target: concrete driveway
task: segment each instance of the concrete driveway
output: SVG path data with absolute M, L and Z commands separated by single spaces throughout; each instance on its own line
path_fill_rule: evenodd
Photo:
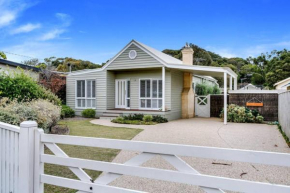
M 290 149 L 285 142 L 282 136 L 277 129 L 277 126 L 263 124 L 229 123 L 225 126 L 220 119 L 212 118 L 195 118 L 191 119 L 172 121 L 168 123 L 151 126 L 139 126 L 114 124 L 107 120 L 95 120 L 91 123 L 112 126 L 138 128 L 145 129 L 132 140 L 141 141 L 156 142 L 217 147 L 277 152 L 290 153 Z M 233 162 L 219 160 L 203 159 L 191 157 L 182 157 L 182 159 L 202 174 L 214 175 L 224 177 L 229 177 L 238 179 L 253 180 L 257 181 L 281 184 L 290 185 L 290 168 L 271 166 L 256 164 Z M 128 176 L 123 176 L 111 183 L 111 185 L 121 187 L 149 192 L 183 193 L 181 192 L 205 192 L 196 186 L 194 186 L 146 179 Z M 174 168 L 160 157 L 156 156 L 141 166 L 175 170 Z M 123 163 L 138 154 L 140 152 L 121 151 L 113 162 Z

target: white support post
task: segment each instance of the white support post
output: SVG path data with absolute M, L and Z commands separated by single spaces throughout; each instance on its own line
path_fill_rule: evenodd
M 237 77 L 235 77 L 234 80 L 234 90 L 237 90 Z
M 37 130 L 37 123 L 34 121 L 25 121 L 20 124 L 19 149 L 19 190 L 21 190 L 21 193 L 31 193 L 33 192 L 34 180 L 34 144 L 35 130 Z
M 227 74 L 228 73 L 224 72 L 224 124 L 227 124 Z
M 41 162 L 40 157 L 43 153 L 44 155 L 44 143 L 41 143 L 41 135 L 45 133 L 44 132 L 43 129 L 37 129 L 39 130 L 35 130 L 35 150 L 34 157 L 35 161 L 34 168 L 34 193 L 43 193 L 44 191 L 44 185 L 40 180 L 41 174 L 44 174 L 44 164 L 45 163 Z
M 165 109 L 165 67 L 162 67 L 162 110 L 164 113 Z
M 233 90 L 232 80 L 233 78 L 234 77 L 230 76 L 230 90 Z

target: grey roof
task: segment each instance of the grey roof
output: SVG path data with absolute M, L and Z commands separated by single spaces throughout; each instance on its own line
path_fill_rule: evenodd
M 3 59 L 0 59 L 0 64 L 6 65 L 14 67 L 19 67 L 23 69 L 30 70 L 37 72 L 41 71 L 40 70 L 40 69 L 35 67 L 19 63 Z

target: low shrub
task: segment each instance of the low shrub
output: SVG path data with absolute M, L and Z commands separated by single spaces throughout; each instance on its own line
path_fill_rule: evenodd
M 168 121 L 168 119 L 163 117 L 159 115 L 154 115 L 152 121 L 158 123 L 167 123 Z
M 143 117 L 143 121 L 146 122 L 151 122 L 153 119 L 152 115 L 144 115 Z
M 20 69 L 16 69 L 18 70 L 10 71 L 8 69 L 8 73 L 4 71 L 0 73 L 0 97 L 6 97 L 12 100 L 16 99 L 19 101 L 17 102 L 29 101 L 35 99 L 45 99 L 57 105 L 61 105 L 61 100 L 54 94 L 49 90 L 45 89 L 44 87 L 40 85 L 27 73 L 24 70 Z
M 122 117 L 117 117 L 117 118 L 112 120 L 111 122 L 116 123 L 122 124 L 126 124 L 141 125 L 153 125 L 157 123 L 150 121 L 146 122 L 146 121 L 135 120 L 131 120 L 125 119 Z
M 7 98 L 2 98 L 0 101 L 0 121 L 15 125 L 20 125 L 21 122 L 29 120 L 33 120 L 37 122 L 38 123 L 38 127 L 43 129 L 47 133 L 49 132 L 50 128 L 57 124 L 57 123 L 60 118 L 60 111 L 61 111 L 59 106 L 53 104 L 47 100 L 40 99 L 27 102 L 19 102 L 15 99 L 11 100 Z
M 95 118 L 96 112 L 94 109 L 86 109 L 82 111 L 82 116 L 86 118 Z
M 200 83 L 196 84 L 195 90 L 195 94 L 200 95 L 216 94 L 220 94 L 221 92 L 218 86 L 216 85 L 213 86 L 205 83 Z
M 76 116 L 75 115 L 75 111 L 68 106 L 66 105 L 62 105 L 61 112 L 61 118 L 68 118 Z
M 263 122 L 263 118 L 260 114 L 255 111 L 254 110 L 254 114 L 252 110 L 251 110 L 245 107 L 242 107 L 234 104 L 230 104 L 227 108 L 227 121 L 231 122 L 242 123 L 251 123 L 255 122 L 257 123 L 261 123 Z M 223 120 L 224 113 L 224 110 L 223 109 L 220 116 Z

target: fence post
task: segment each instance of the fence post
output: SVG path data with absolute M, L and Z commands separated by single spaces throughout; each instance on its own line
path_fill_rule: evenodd
M 19 149 L 19 190 L 21 190 L 21 193 L 33 193 L 34 173 L 34 160 L 35 130 L 37 130 L 37 123 L 34 121 L 25 121 L 20 124 Z
M 45 173 L 44 172 L 44 163 L 41 162 L 40 158 L 41 154 L 44 154 L 44 145 L 45 144 L 41 143 L 41 136 L 44 132 L 43 129 L 37 129 L 39 130 L 35 130 L 35 156 L 34 179 L 34 193 L 43 193 L 44 191 L 44 184 L 40 182 L 41 174 Z

